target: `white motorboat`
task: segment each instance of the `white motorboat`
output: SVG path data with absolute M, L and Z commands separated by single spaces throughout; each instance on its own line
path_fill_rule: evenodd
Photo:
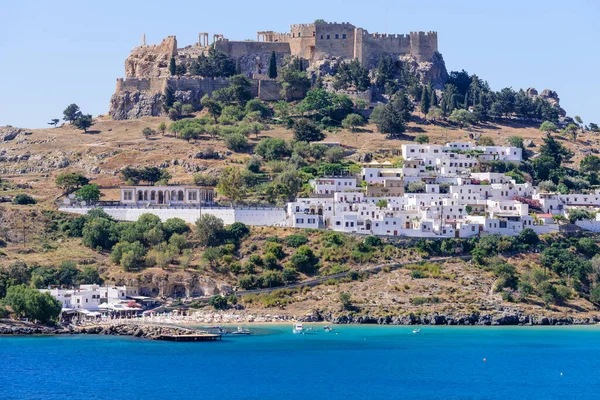
M 238 327 L 237 330 L 232 332 L 233 335 L 249 335 L 251 334 L 250 330 L 240 327 Z
M 412 330 L 412 333 L 415 334 L 419 334 L 420 332 L 420 328 L 416 328 Z
M 302 323 L 298 323 L 294 325 L 293 329 L 293 333 L 296 334 L 304 334 L 304 328 Z

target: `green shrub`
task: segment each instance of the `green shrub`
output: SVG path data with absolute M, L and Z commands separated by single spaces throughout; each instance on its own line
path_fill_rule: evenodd
M 429 302 L 428 298 L 424 297 L 414 297 L 410 299 L 410 303 L 414 305 L 421 305 L 426 304 Z
M 225 146 L 229 149 L 236 152 L 243 152 L 247 150 L 248 144 L 246 137 L 239 133 L 235 133 L 224 136 L 224 140 Z
M 410 277 L 413 279 L 420 279 L 425 278 L 428 276 L 423 271 L 419 270 L 413 270 L 412 272 L 411 270 Z
M 238 286 L 246 290 L 254 288 L 256 285 L 256 280 L 254 276 L 252 275 L 244 275 L 238 278 Z
M 258 266 L 262 266 L 263 264 L 263 260 L 261 256 L 257 254 L 253 254 L 249 256 L 249 262 L 250 262 Z
M 308 274 L 313 273 L 316 269 L 318 262 L 317 258 L 309 247 L 305 245 L 299 247 L 297 251 L 290 257 L 290 262 L 298 271 L 303 272 Z
M 367 246 L 372 247 L 378 247 L 382 245 L 382 240 L 378 236 L 370 235 L 365 238 L 363 243 Z
M 227 308 L 228 304 L 227 298 L 224 298 L 226 297 L 219 295 L 217 295 L 212 297 L 209 301 L 209 303 L 214 309 L 219 310 L 223 310 Z
M 29 195 L 25 194 L 18 194 L 14 197 L 13 202 L 13 204 L 20 205 L 32 205 L 37 203 L 37 202 L 34 198 Z
M 263 259 L 265 268 L 272 270 L 277 269 L 279 265 L 278 264 L 278 259 L 274 254 L 269 252 L 270 253 L 266 253 Z
M 264 252 L 273 254 L 279 260 L 283 259 L 285 256 L 285 252 L 283 251 L 283 247 L 281 244 L 272 242 L 267 242 L 264 247 Z
M 308 238 L 303 235 L 293 234 L 288 236 L 284 239 L 284 241 L 286 246 L 291 247 L 297 248 L 308 243 Z

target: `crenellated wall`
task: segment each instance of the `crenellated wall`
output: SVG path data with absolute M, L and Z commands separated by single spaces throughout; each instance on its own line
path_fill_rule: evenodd
M 438 51 L 437 32 L 410 32 L 410 53 L 415 57 L 418 62 L 429 61 L 433 57 L 434 53 Z
M 349 23 L 336 23 L 319 22 L 310 24 L 299 24 L 291 25 L 289 33 L 276 33 L 269 31 L 263 36 L 265 40 L 275 43 L 288 42 L 291 54 L 309 60 L 315 60 L 322 59 L 328 56 L 339 57 L 346 59 L 356 58 L 364 64 L 371 64 L 384 53 L 396 56 L 411 55 L 415 58 L 417 62 L 430 61 L 437 49 L 437 32 L 412 32 L 408 34 L 388 34 L 370 33 L 364 29 L 356 27 Z

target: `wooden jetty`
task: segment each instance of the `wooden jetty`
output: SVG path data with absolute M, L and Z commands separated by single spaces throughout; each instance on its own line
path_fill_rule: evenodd
M 221 340 L 223 335 L 219 334 L 200 333 L 198 334 L 194 334 L 172 335 L 160 335 L 154 338 L 157 340 L 171 341 L 178 342 L 200 342 Z

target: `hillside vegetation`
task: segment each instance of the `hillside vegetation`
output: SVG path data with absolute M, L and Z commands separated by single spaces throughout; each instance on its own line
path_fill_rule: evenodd
M 92 119 L 71 106 L 64 112 L 68 123 L 49 129 L 20 130 L 2 143 L 0 154 L 1 187 L 0 224 L 0 298 L 8 287 L 22 284 L 40 287 L 104 280 L 143 287 L 151 294 L 178 298 L 231 292 L 231 288 L 268 289 L 342 273 L 342 277 L 311 289 L 298 289 L 227 299 L 228 303 L 259 309 L 276 307 L 303 312 L 318 308 L 334 312 L 391 314 L 485 310 L 495 307 L 519 307 L 526 312 L 571 314 L 592 311 L 600 299 L 597 237 L 532 236 L 530 232 L 519 238 L 491 236 L 466 240 L 420 241 L 355 237 L 327 231 L 298 231 L 280 228 L 251 228 L 237 223 L 225 228 L 220 221 L 204 217 L 191 227 L 176 218 L 163 223 L 149 214 L 134 223 L 116 222 L 100 211 L 79 218 L 56 212 L 56 205 L 67 193 L 90 202 L 118 199 L 118 186 L 124 183 L 167 181 L 216 187 L 220 204 L 280 204 L 309 193 L 308 180 L 319 176 L 357 172 L 363 160 L 386 159 L 401 166 L 400 144 L 413 142 L 442 144 L 451 141 L 476 141 L 482 145 L 510 145 L 523 147 L 529 160 L 519 165 L 499 162 L 482 163 L 479 169 L 507 173 L 519 181 L 527 181 L 561 192 L 594 190 L 600 161 L 594 154 L 599 143 L 596 126 L 560 116 L 560 107 L 544 99 L 508 89 L 493 93 L 485 82 L 464 72 L 452 73 L 444 91 L 425 86 L 400 67 L 383 63 L 367 78 L 387 101 L 369 111 L 363 103 L 321 89 L 328 80 L 337 88 L 350 90 L 365 84 L 365 75 L 355 64 L 315 84 L 302 102 L 265 103 L 248 98 L 246 78 L 233 76 L 231 88 L 204 98 L 200 110 L 173 101 L 166 117 L 149 117 L 128 121 L 113 121 L 105 116 Z M 290 82 L 306 84 L 304 72 L 291 66 L 281 74 Z M 436 265 L 429 258 L 473 255 L 472 263 L 457 259 Z M 363 270 L 386 264 L 381 274 L 371 275 Z M 424 262 L 398 269 L 397 264 L 411 261 Z M 225 307 L 222 301 L 212 304 L 219 309 Z M 333 147 L 322 142 L 341 143 Z

